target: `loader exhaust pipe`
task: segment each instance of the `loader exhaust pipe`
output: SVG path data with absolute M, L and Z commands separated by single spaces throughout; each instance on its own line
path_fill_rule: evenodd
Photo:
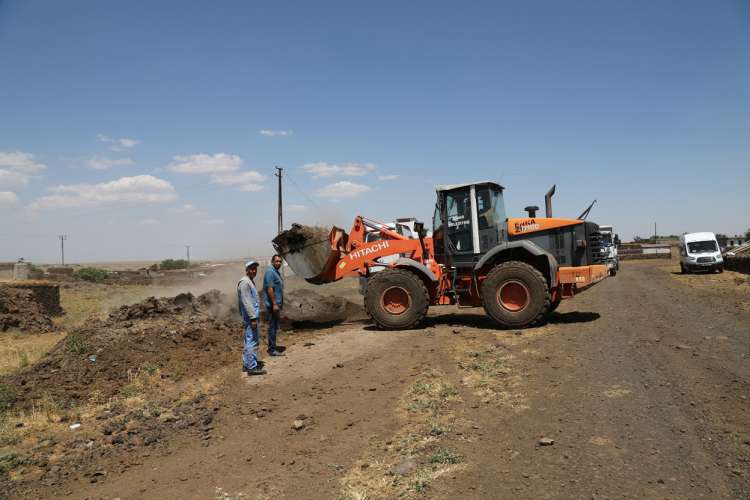
M 553 195 L 555 194 L 556 185 L 552 184 L 554 185 L 549 189 L 545 195 L 545 215 L 548 219 L 552 217 L 552 204 L 551 200 Z

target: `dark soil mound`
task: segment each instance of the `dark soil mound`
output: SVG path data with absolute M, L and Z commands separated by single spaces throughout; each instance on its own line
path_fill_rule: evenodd
M 191 294 L 181 294 L 171 298 L 149 298 L 137 304 L 120 307 L 105 320 L 93 320 L 73 331 L 38 362 L 24 371 L 8 378 L 7 383 L 13 386 L 18 397 L 17 406 L 28 407 L 46 393 L 60 403 L 85 401 L 94 394 L 105 398 L 119 393 L 143 371 L 158 372 L 162 378 L 178 380 L 187 375 L 193 377 L 216 369 L 236 359 L 241 348 L 241 326 L 235 316 L 215 316 L 221 304 L 227 302 L 227 297 L 215 291 L 196 297 Z
M 9 287 L 0 287 L 0 331 L 6 331 L 12 328 L 28 331 L 42 332 L 54 330 L 54 328 L 51 318 L 45 313 L 44 308 L 35 298 L 34 292 L 28 289 Z
M 284 309 L 282 317 L 293 324 L 303 323 L 308 324 L 327 324 L 359 319 L 365 314 L 362 307 L 338 296 L 328 295 L 322 295 L 312 290 L 306 289 L 291 291 L 285 298 Z

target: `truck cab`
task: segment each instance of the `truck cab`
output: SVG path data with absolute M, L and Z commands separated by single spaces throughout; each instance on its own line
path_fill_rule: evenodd
M 680 266 L 683 274 L 701 270 L 710 272 L 714 271 L 723 272 L 723 259 L 717 239 L 713 232 L 698 232 L 694 233 L 687 233 L 680 236 Z
M 601 255 L 602 260 L 608 267 L 610 276 L 615 276 L 619 268 L 618 246 L 620 242 L 618 235 L 614 233 L 612 225 L 599 225 Z

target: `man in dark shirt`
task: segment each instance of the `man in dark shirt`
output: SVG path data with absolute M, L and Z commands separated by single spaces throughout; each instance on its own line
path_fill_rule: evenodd
M 280 269 L 282 265 L 282 258 L 278 255 L 272 256 L 272 265 L 266 270 L 263 283 L 264 299 L 265 306 L 269 315 L 268 336 L 268 354 L 271 356 L 283 356 L 282 348 L 276 345 L 276 340 L 280 317 L 281 310 L 283 306 L 283 280 L 280 273 Z

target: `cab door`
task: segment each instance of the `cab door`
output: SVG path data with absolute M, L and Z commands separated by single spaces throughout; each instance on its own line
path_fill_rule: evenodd
M 473 202 L 473 195 L 474 187 L 445 192 L 445 213 L 448 253 L 455 255 L 469 255 L 475 253 L 477 236 L 476 231 L 476 208 Z

